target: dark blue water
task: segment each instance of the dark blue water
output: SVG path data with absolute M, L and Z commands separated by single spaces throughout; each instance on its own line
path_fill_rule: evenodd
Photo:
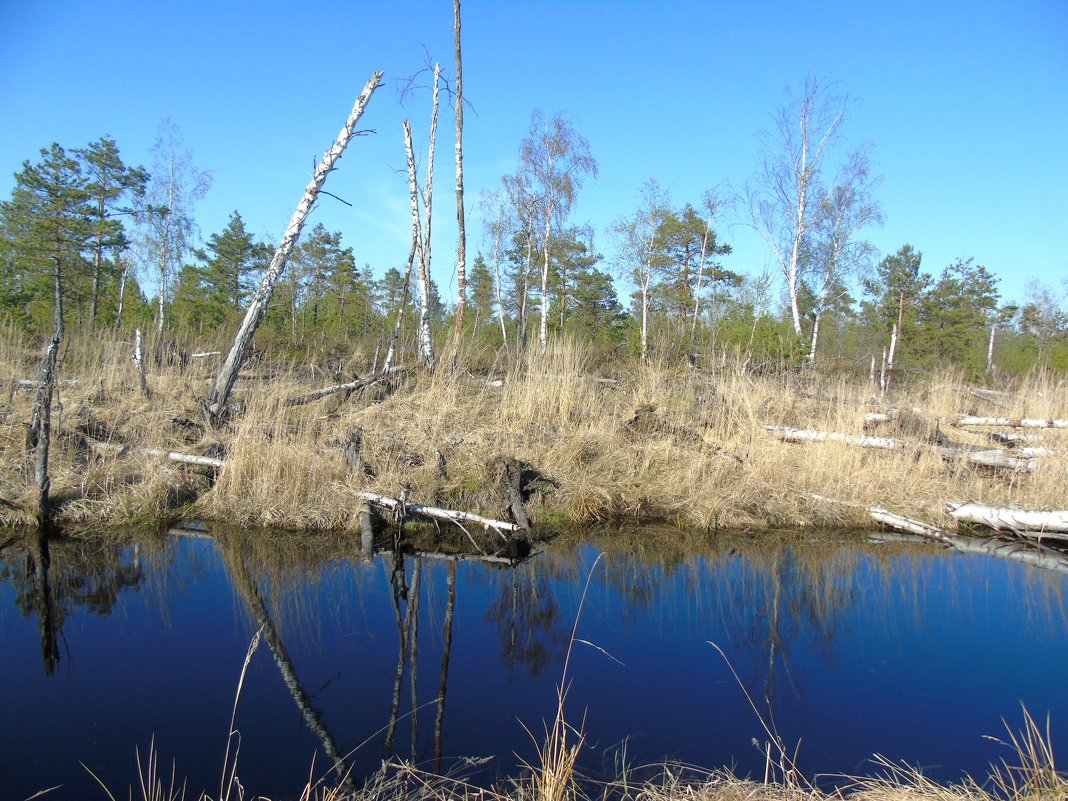
M 0 552 L 0 785 L 6 798 L 21 799 L 58 784 L 49 801 L 105 797 L 89 769 L 119 798 L 137 781 L 137 761 L 154 741 L 162 771 L 187 778 L 190 798 L 203 789 L 217 797 L 235 697 L 253 634 L 262 632 L 245 674 L 236 714 L 238 773 L 247 792 L 281 798 L 295 795 L 311 773 L 329 778 L 330 755 L 347 754 L 355 777 L 367 776 L 389 757 L 409 759 L 428 769 L 462 770 L 482 782 L 518 773 L 520 761 L 536 759 L 535 742 L 553 715 L 573 625 L 579 621 L 568 669 L 567 718 L 584 729 L 583 772 L 609 779 L 624 762 L 631 767 L 667 759 L 763 776 L 764 760 L 754 743 L 769 740 L 745 692 L 809 775 L 871 772 L 873 753 L 909 763 L 942 780 L 985 774 L 988 765 L 1010 753 L 988 738 L 1022 725 L 1022 704 L 1038 719 L 1051 715 L 1054 744 L 1067 741 L 1068 703 L 1065 576 L 994 558 L 858 540 L 709 540 L 672 531 L 603 535 L 596 546 L 557 544 L 517 567 L 408 557 L 399 567 L 389 555 L 361 561 L 358 542 L 252 537 L 141 539 L 138 545 L 77 541 L 13 541 Z

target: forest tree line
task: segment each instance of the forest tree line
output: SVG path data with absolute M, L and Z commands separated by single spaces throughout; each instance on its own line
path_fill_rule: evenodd
M 652 178 L 641 188 L 639 207 L 603 232 L 616 254 L 609 260 L 596 248 L 594 231 L 571 222 L 572 211 L 585 180 L 596 177 L 598 168 L 588 143 L 565 116 L 535 112 L 519 150 L 518 169 L 480 197 L 482 243 L 466 272 L 464 335 L 474 345 L 518 351 L 564 335 L 600 351 L 640 358 L 737 353 L 755 363 L 839 362 L 865 371 L 873 358 L 907 370 L 952 364 L 975 374 L 992 371 L 1018 373 L 1037 367 L 1068 370 L 1068 312 L 1055 290 L 1033 282 L 1022 305 L 1004 301 L 993 274 L 971 258 L 931 267 L 911 242 L 880 259 L 862 232 L 882 222 L 868 155 L 864 148 L 847 155 L 828 182 L 825 147 L 836 135 L 845 109 L 818 84 L 807 84 L 796 100 L 781 107 L 779 131 L 768 139 L 764 168 L 743 189 L 711 191 L 693 202 L 676 203 Z M 249 231 L 239 210 L 200 243 L 192 209 L 210 188 L 210 174 L 196 169 L 176 127 L 166 120 L 152 151 L 152 169 L 127 165 L 110 136 L 69 152 L 55 143 L 24 163 L 9 198 L 0 202 L 0 315 L 24 332 L 154 329 L 158 336 L 225 346 L 275 249 Z M 305 232 L 276 288 L 256 342 L 265 347 L 375 353 L 387 347 L 397 316 L 405 309 L 402 343 L 412 353 L 422 299 L 412 286 L 411 266 L 358 264 L 342 233 L 318 225 Z M 729 214 L 754 228 L 766 239 L 779 275 L 745 273 L 719 235 Z M 431 281 L 428 304 L 435 337 L 445 341 L 457 313 Z M 798 130 L 814 139 L 795 142 Z

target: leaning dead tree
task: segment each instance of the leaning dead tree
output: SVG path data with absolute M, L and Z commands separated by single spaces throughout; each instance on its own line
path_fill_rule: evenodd
M 356 126 L 383 75 L 380 70 L 371 75 L 353 107 L 333 146 L 322 157 L 293 215 L 259 287 L 254 296 L 213 386 L 203 404 L 204 416 L 213 425 L 223 412 L 254 335 L 267 310 L 268 303 L 307 218 L 327 177 L 351 140 L 358 134 Z

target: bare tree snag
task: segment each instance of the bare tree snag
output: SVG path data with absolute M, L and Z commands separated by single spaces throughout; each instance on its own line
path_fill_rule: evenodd
M 381 81 L 383 73 L 378 71 L 371 75 L 332 147 L 322 157 L 294 213 L 266 272 L 250 304 L 216 380 L 203 405 L 205 416 L 208 422 L 214 424 L 223 412 L 254 335 L 267 310 L 268 303 L 307 218 L 327 177 L 351 140 L 357 135 L 356 126 L 375 90 Z
M 54 385 L 54 377 L 60 337 L 58 330 L 50 342 L 41 365 L 39 377 L 39 387 L 27 437 L 27 451 L 35 453 L 35 483 L 37 491 L 37 518 L 38 526 L 43 529 L 47 526 L 50 516 L 49 500 L 50 480 L 48 469 L 51 429 L 51 409 Z
M 135 344 L 134 353 L 132 357 L 137 373 L 139 382 L 140 394 L 144 397 L 149 397 L 149 392 L 144 365 L 142 345 L 142 336 L 140 328 L 135 330 Z
M 461 7 L 460 0 L 454 0 L 454 27 L 456 74 L 455 115 L 456 132 L 455 138 L 456 186 L 456 205 L 458 232 L 457 249 L 457 305 L 455 329 L 457 345 L 462 334 L 466 301 L 466 244 L 463 171 L 463 147 L 462 143 L 463 121 L 462 69 L 461 46 Z
M 389 373 L 396 357 L 398 343 L 402 329 L 406 309 L 408 305 L 412 272 L 417 249 L 417 239 L 413 237 L 406 268 L 403 289 L 389 345 L 383 366 L 382 373 Z

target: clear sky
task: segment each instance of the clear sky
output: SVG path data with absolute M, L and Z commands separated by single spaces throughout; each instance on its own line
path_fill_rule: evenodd
M 923 268 L 935 274 L 958 257 L 973 257 L 1000 277 L 1004 300 L 1021 300 L 1030 278 L 1062 290 L 1068 266 L 1068 2 L 765 2 L 502 2 L 466 0 L 463 7 L 465 146 L 469 262 L 483 241 L 476 199 L 516 167 L 518 147 L 536 107 L 569 113 L 599 162 L 600 177 L 584 186 L 572 220 L 594 226 L 597 248 L 612 256 L 607 228 L 635 210 L 639 185 L 651 175 L 671 191 L 673 203 L 699 203 L 703 190 L 729 182 L 740 187 L 759 163 L 758 131 L 771 126 L 770 114 L 809 74 L 833 79 L 853 98 L 845 130 L 850 145 L 871 142 L 887 224 L 867 236 L 886 255 L 907 242 L 924 253 Z M 197 166 L 214 174 L 214 187 L 195 210 L 203 236 L 222 229 L 235 208 L 254 232 L 276 242 L 310 176 L 313 162 L 333 140 L 371 71 L 387 73 L 360 126 L 377 133 L 354 141 L 325 188 L 354 204 L 351 208 L 325 197 L 311 219 L 335 230 L 378 275 L 408 256 L 410 225 L 401 119 L 410 116 L 423 160 L 431 99 L 427 90 L 401 105 L 398 88 L 429 59 L 440 60 L 450 81 L 454 72 L 451 1 L 424 2 L 201 2 L 0 0 L 0 197 L 9 197 L 15 171 L 53 141 L 74 149 L 110 133 L 127 163 L 147 165 L 158 122 L 169 116 L 181 127 Z M 455 224 L 452 110 L 442 108 L 435 184 L 434 273 L 447 298 L 455 295 Z M 724 219 L 723 239 L 736 248 L 724 265 L 740 272 L 760 271 L 771 258 L 761 239 Z

